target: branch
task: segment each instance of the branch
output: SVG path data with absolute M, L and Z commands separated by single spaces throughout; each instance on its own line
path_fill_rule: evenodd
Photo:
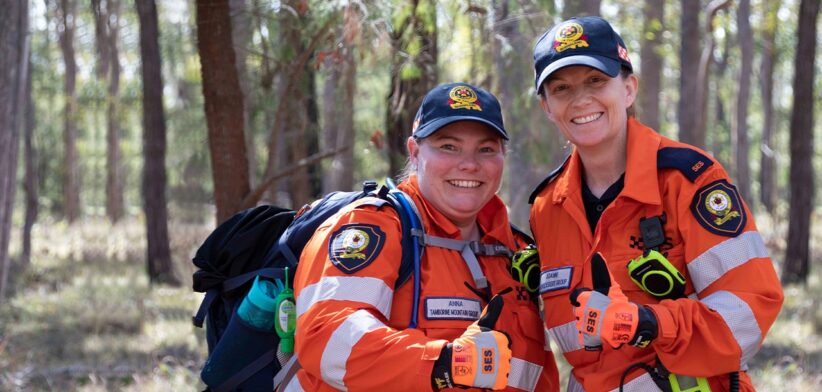
M 289 72 L 285 79 L 286 83 L 280 95 L 282 97 L 287 97 L 291 95 L 291 91 L 294 87 L 295 81 L 299 79 L 297 75 L 307 62 L 316 49 L 321 39 L 325 37 L 336 17 L 330 17 L 322 27 L 317 32 L 313 37 L 309 45 L 297 59 L 291 65 Z M 274 155 L 276 154 L 277 132 L 274 131 L 281 125 L 286 105 L 282 104 L 284 100 L 280 100 L 275 116 L 273 126 L 270 134 L 268 146 L 269 148 L 268 160 L 264 176 L 264 178 L 268 178 L 273 170 L 274 164 Z
M 242 201 L 242 206 L 249 207 L 255 204 L 259 201 L 266 189 L 279 179 L 288 176 L 300 168 L 311 165 L 321 160 L 338 154 L 350 148 L 351 144 L 335 149 L 316 153 L 301 159 L 295 163 L 290 165 L 267 177 L 258 184 Z

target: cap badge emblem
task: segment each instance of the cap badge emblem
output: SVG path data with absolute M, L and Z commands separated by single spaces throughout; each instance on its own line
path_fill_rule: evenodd
M 589 47 L 587 40 L 587 36 L 583 35 L 583 27 L 579 24 L 575 22 L 569 22 L 559 28 L 556 34 L 554 44 L 553 46 L 556 52 L 561 52 L 567 49 L 574 49 L 584 47 Z
M 478 102 L 478 98 L 476 92 L 468 86 L 456 86 L 449 91 L 449 104 L 452 109 L 465 109 L 482 111 L 482 109 Z

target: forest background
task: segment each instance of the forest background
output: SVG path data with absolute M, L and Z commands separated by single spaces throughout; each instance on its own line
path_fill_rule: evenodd
M 203 331 L 192 326 L 190 319 L 203 295 L 191 292 L 192 255 L 211 229 L 236 211 L 265 202 L 296 208 L 329 191 L 356 189 L 363 180 L 395 175 L 404 164 L 404 142 L 422 95 L 437 83 L 464 81 L 484 87 L 500 97 L 511 138 L 501 196 L 510 205 L 513 222 L 527 228 L 527 194 L 569 153 L 569 147 L 543 116 L 533 90 L 532 45 L 547 28 L 570 15 L 599 14 L 611 21 L 625 40 L 641 85 L 637 107 L 640 119 L 664 135 L 703 147 L 726 167 L 752 210 L 785 286 L 786 304 L 750 369 L 760 391 L 819 390 L 822 385 L 822 285 L 819 278 L 822 210 L 817 189 L 822 175 L 818 125 L 813 116 L 820 110 L 819 0 L 582 0 L 472 0 L 441 2 L 427 0 L 322 1 L 318 0 L 135 0 L 0 0 L 0 390 L 202 390 L 198 375 L 206 354 Z

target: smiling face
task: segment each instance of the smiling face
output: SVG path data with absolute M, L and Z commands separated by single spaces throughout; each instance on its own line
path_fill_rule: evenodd
M 458 226 L 462 226 L 473 223 L 479 211 L 496 193 L 500 185 L 504 162 L 504 149 L 502 140 L 498 133 L 482 123 L 475 121 L 459 121 L 444 126 L 430 136 L 418 141 L 408 138 L 407 146 L 412 164 L 416 167 L 416 173 L 421 193 L 433 206 Z
M 587 149 L 611 146 L 615 143 L 624 143 L 627 125 L 627 110 L 635 101 L 638 82 L 633 74 L 613 78 L 598 70 L 587 66 L 571 66 L 557 71 L 543 84 L 545 93 L 540 101 L 544 111 L 550 120 L 555 123 L 566 138 L 580 149 Z

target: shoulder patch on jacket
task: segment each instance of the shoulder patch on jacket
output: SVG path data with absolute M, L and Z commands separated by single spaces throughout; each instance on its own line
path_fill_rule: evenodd
M 690 148 L 682 147 L 665 147 L 657 151 L 657 168 L 671 168 L 676 169 L 683 173 L 692 183 L 713 164 L 712 160 L 700 152 Z
M 529 204 L 533 204 L 534 201 L 538 194 L 560 174 L 566 167 L 571 155 L 568 155 L 562 164 L 551 172 L 534 190 L 529 197 L 528 202 Z
M 714 234 L 730 237 L 735 237 L 741 233 L 746 225 L 747 217 L 740 197 L 736 187 L 725 180 L 721 179 L 707 185 L 697 191 L 692 202 L 691 209 L 698 223 L 705 229 Z
M 364 268 L 370 264 L 379 254 L 385 242 L 385 233 L 377 226 L 372 224 L 354 223 L 343 225 L 334 232 L 328 243 L 328 254 L 332 264 L 345 273 L 351 274 Z

